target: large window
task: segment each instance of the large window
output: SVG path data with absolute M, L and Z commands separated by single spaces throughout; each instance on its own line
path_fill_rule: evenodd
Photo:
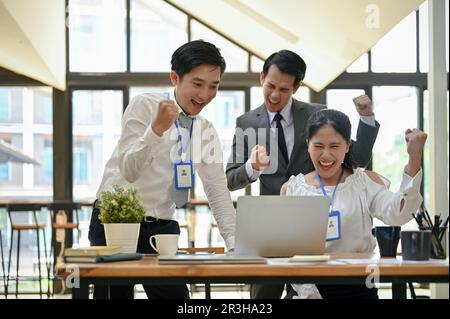
M 192 35 L 192 40 L 202 39 L 213 43 L 219 48 L 221 49 L 221 54 L 223 55 L 227 65 L 225 70 L 228 72 L 247 72 L 248 68 L 248 53 L 236 45 L 227 40 L 226 39 L 197 21 L 191 21 Z
M 368 58 L 368 54 L 366 53 L 365 53 L 362 55 L 357 59 L 347 68 L 346 72 L 353 73 L 361 73 L 368 72 L 369 70 Z
M 187 16 L 174 8 L 174 7 L 160 0 L 133 0 L 131 3 L 131 71 L 166 72 L 170 69 L 170 58 L 172 54 L 178 47 L 187 42 L 188 38 L 187 31 Z
M 0 197 L 11 199 L 21 199 L 25 198 L 32 199 L 52 198 L 53 190 L 53 176 L 52 172 L 53 162 L 47 155 L 46 150 L 52 150 L 52 89 L 47 87 L 2 87 L 0 91 L 0 139 L 10 144 L 25 154 L 39 161 L 40 165 L 25 164 L 17 162 L 0 163 Z
M 372 49 L 372 71 L 377 72 L 416 72 L 416 36 L 415 32 L 410 32 L 416 28 L 416 13 L 413 12 L 405 18 L 395 27 L 384 36 Z
M 366 93 L 361 89 L 342 89 L 340 90 L 327 90 L 327 104 L 328 108 L 335 109 L 340 111 L 344 113 L 349 117 L 352 127 L 352 133 L 351 138 L 356 141 L 356 135 L 357 129 L 359 122 L 360 117 L 353 102 L 353 98 Z
M 9 90 L 0 88 L 0 121 L 9 121 L 10 117 L 11 117 L 11 101 L 10 92 Z
M 381 124 L 380 130 L 374 147 L 373 166 L 373 170 L 380 173 L 391 181 L 391 190 L 397 191 L 400 185 L 403 169 L 407 162 L 408 158 L 404 135 L 405 130 L 408 128 L 418 127 L 417 108 L 418 102 L 417 93 L 417 89 L 413 87 L 400 87 L 402 86 L 390 87 L 387 86 L 383 87 L 373 87 L 373 101 L 375 106 L 376 118 Z
M 69 17 L 68 22 L 70 43 L 69 44 L 69 61 L 70 71 L 75 72 L 118 72 L 126 70 L 126 0 L 69 0 Z
M 53 151 L 52 147 L 46 147 L 44 149 L 43 157 L 44 161 L 44 174 L 43 178 L 45 182 L 51 182 L 53 177 Z
M 52 106 L 52 90 L 48 87 L 1 87 L 0 92 L 0 140 L 10 144 L 21 152 L 37 160 L 40 164 L 26 164 L 19 162 L 0 162 L 0 198 L 12 201 L 45 201 L 53 199 L 53 160 L 52 151 L 53 147 Z M 21 236 L 20 261 L 20 276 L 37 276 L 36 259 L 36 236 L 34 231 L 22 231 Z M 0 227 L 2 234 L 4 248 L 9 246 L 12 234 L 6 210 L 2 210 L 0 214 Z M 34 222 L 30 213 L 20 212 L 12 214 L 12 218 L 15 223 L 26 225 Z M 48 212 L 44 210 L 37 213 L 39 223 L 51 225 Z M 46 228 L 47 250 L 49 247 L 51 236 L 51 228 Z M 23 283 L 19 285 L 27 285 L 26 290 L 37 289 L 36 283 L 32 286 L 28 283 Z M 16 261 L 14 257 L 11 261 L 11 269 L 15 269 Z M 14 245 L 12 255 L 16 255 L 18 249 Z M 41 246 L 41 258 L 44 252 L 43 246 Z
M 220 138 L 222 145 L 224 170 L 231 154 L 232 142 L 235 130 L 235 126 L 236 118 L 245 112 L 244 92 L 235 90 L 231 91 L 224 90 L 220 90 L 214 100 L 208 104 L 202 112 L 202 116 L 211 122 L 216 129 Z M 195 184 L 195 194 L 197 198 L 206 198 L 201 181 L 197 174 Z M 234 200 L 239 196 L 244 195 L 244 189 L 230 193 Z
M 74 148 L 73 155 L 73 178 L 75 184 L 86 184 L 89 182 L 88 178 L 92 170 L 90 156 L 92 152 L 92 148 L 88 147 L 82 148 L 78 147 Z M 76 144 L 81 144 L 80 142 Z M 90 143 L 85 143 L 88 145 Z
M 9 163 L 0 163 L 0 183 L 2 183 L 9 182 L 11 178 L 11 164 Z
M 121 130 L 121 119 L 123 107 L 123 95 L 122 91 L 112 90 L 75 90 L 72 94 L 73 134 L 73 170 L 74 198 L 82 199 L 95 198 L 97 190 L 103 175 L 103 171 L 106 163 L 109 159 L 117 143 Z
M 128 102 L 138 94 L 149 92 L 163 93 L 173 89 L 168 86 L 168 77 L 161 81 L 161 73 L 170 73 L 170 57 L 174 50 L 188 40 L 202 39 L 213 42 L 219 47 L 227 62 L 227 71 L 239 80 L 235 83 L 227 83 L 225 77 L 217 97 L 201 114 L 211 121 L 218 130 L 223 146 L 225 164 L 228 159 L 236 118 L 247 110 L 258 108 L 263 102 L 263 96 L 257 75 L 262 69 L 263 61 L 254 55 L 197 20 L 187 12 L 180 11 L 168 1 L 151 0 L 70 0 L 69 40 L 70 44 L 69 66 L 71 72 L 123 72 L 107 75 L 107 80 L 100 83 L 90 82 L 92 87 L 81 82 L 82 89 L 72 87 L 73 127 L 73 158 L 74 198 L 94 197 L 106 163 L 120 136 L 120 123 L 123 101 Z M 418 17 L 415 11 L 401 21 L 368 52 L 363 54 L 350 65 L 343 76 L 338 78 L 319 94 L 311 94 L 311 100 L 344 111 L 352 120 L 354 139 L 359 118 L 352 101 L 355 96 L 365 93 L 373 98 L 376 117 L 381 126 L 373 154 L 373 169 L 391 180 L 391 190 L 398 188 L 403 167 L 406 163 L 407 156 L 404 140 L 404 130 L 408 127 L 417 127 L 422 121 L 420 111 L 422 102 L 418 100 L 427 84 L 421 73 L 428 70 L 428 53 L 427 0 L 420 7 Z M 12 109 L 0 109 L 0 117 L 13 119 L 24 115 Z M 298 100 L 310 102 L 310 91 L 303 86 L 295 96 Z M 195 193 L 196 198 L 205 198 L 201 182 L 197 179 Z M 2 168 L 5 175 L 14 181 L 14 170 L 12 166 L 9 170 Z M 259 185 L 257 181 L 251 185 L 252 194 L 259 194 Z M 126 7 L 130 3 L 129 22 L 129 39 L 127 39 L 127 16 Z M 46 123 L 47 114 L 45 104 L 40 121 Z M 77 75 L 76 81 L 84 78 L 91 81 L 90 74 Z M 143 75 L 134 72 L 147 72 L 148 83 L 142 81 Z M 9 133 L 6 137 L 22 141 L 20 134 L 13 136 Z M 232 194 L 233 198 L 243 194 L 242 190 Z M 17 98 L 11 93 L 7 99 L 13 101 Z M 416 24 L 420 32 L 417 37 Z

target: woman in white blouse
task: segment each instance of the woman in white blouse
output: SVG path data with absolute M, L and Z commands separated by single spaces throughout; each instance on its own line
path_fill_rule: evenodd
M 422 178 L 421 159 L 427 135 L 418 129 L 406 129 L 405 136 L 409 160 L 404 170 L 400 189 L 395 193 L 388 190 L 389 181 L 377 174 L 360 168 L 354 169 L 350 161 L 349 150 L 351 131 L 351 125 L 347 116 L 343 113 L 335 110 L 327 109 L 314 113 L 308 121 L 306 130 L 308 149 L 315 171 L 305 175 L 301 174 L 292 177 L 282 187 L 280 194 L 290 196 L 306 195 L 315 196 L 328 196 L 330 200 L 330 210 L 340 215 L 340 229 L 336 229 L 332 237 L 327 238 L 326 252 L 347 252 L 372 253 L 377 243 L 371 233 L 373 216 L 390 225 L 402 225 L 412 219 L 412 213 L 416 212 L 422 201 L 420 193 L 420 186 Z M 292 284 L 300 298 L 378 298 L 376 288 L 370 289 L 363 285 L 330 285 Z

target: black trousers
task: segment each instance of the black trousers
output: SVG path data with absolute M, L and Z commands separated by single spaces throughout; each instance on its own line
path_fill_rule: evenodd
M 150 236 L 158 234 L 180 234 L 180 229 L 177 221 L 170 220 L 160 220 L 153 222 L 142 222 L 138 241 L 137 252 L 142 253 L 156 253 L 150 245 L 149 240 Z M 148 298 L 157 299 L 189 299 L 189 293 L 186 285 L 170 285 L 166 286 L 156 285 L 143 285 Z M 101 223 L 98 217 L 100 212 L 94 202 L 89 229 L 89 239 L 92 246 L 106 246 L 106 241 L 104 227 Z M 134 285 L 122 286 L 110 286 L 109 293 L 109 297 L 112 299 L 133 299 Z M 96 298 L 95 287 L 94 288 L 94 299 Z
M 251 299 L 280 299 L 283 293 L 285 286 L 285 284 L 252 284 L 250 287 L 250 293 Z M 286 284 L 286 286 L 287 293 L 285 298 L 291 299 L 293 295 L 297 294 L 290 284 Z M 289 298 L 287 297 L 292 296 Z
M 323 299 L 379 299 L 377 292 L 378 292 L 378 288 L 369 288 L 364 285 L 327 285 L 317 284 L 316 286 L 320 293 Z M 285 297 L 287 299 L 292 299 L 296 294 L 295 290 L 291 290 Z

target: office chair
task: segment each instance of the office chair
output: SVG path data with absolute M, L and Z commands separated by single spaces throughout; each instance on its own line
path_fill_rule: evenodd
M 65 246 L 65 240 L 67 233 L 66 231 L 68 230 L 72 231 L 76 229 L 77 231 L 77 241 L 79 244 L 80 240 L 79 218 L 78 213 L 81 208 L 81 204 L 70 201 L 63 201 L 59 202 L 55 201 L 47 205 L 47 208 L 50 212 L 52 224 L 52 237 L 50 249 L 50 262 L 49 269 L 51 269 L 53 274 L 53 267 L 58 261 L 58 257 L 62 258 L 64 252 Z M 53 256 L 55 251 L 55 246 L 57 239 L 57 232 L 60 230 L 64 232 L 64 236 L 59 251 L 58 256 Z M 67 216 L 70 216 L 72 213 L 76 222 L 67 222 Z M 58 218 L 58 214 L 63 214 L 61 219 Z
M 11 263 L 14 238 L 14 232 L 17 232 L 17 248 L 16 271 L 16 276 L 15 280 L 16 284 L 16 290 L 15 295 L 17 300 L 18 296 L 19 280 L 20 241 L 21 243 L 21 232 L 30 230 L 32 231 L 36 231 L 37 246 L 39 282 L 39 292 L 41 300 L 43 295 L 42 288 L 41 257 L 41 253 L 40 248 L 41 244 L 39 235 L 42 230 L 44 248 L 45 262 L 47 270 L 47 277 L 48 283 L 47 296 L 50 297 L 50 272 L 47 255 L 45 230 L 46 226 L 45 224 L 39 224 L 36 213 L 41 209 L 42 205 L 36 204 L 8 204 L 7 209 L 12 231 L 11 234 L 11 238 L 8 263 L 8 269 L 6 283 L 6 289 L 9 287 Z M 33 224 L 20 225 L 15 223 L 12 217 L 12 212 L 29 212 L 33 211 Z M 8 294 L 7 290 L 5 291 L 6 297 Z

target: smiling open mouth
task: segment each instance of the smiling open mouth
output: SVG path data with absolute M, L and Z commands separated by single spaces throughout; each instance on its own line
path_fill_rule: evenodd
M 329 169 L 330 168 L 334 165 L 335 161 L 327 162 L 319 160 L 318 162 L 321 167 L 325 169 Z
M 273 102 L 269 99 L 268 101 L 271 106 L 277 106 L 280 102 L 281 101 L 275 102 Z
M 206 104 L 202 102 L 198 102 L 192 99 L 191 102 L 195 108 L 196 107 L 198 108 L 201 107 L 202 107 Z

